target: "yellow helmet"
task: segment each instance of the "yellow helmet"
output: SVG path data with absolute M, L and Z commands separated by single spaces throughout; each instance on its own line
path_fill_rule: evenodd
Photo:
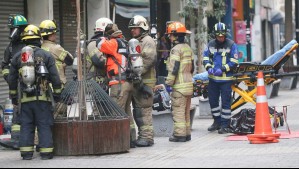
M 41 32 L 41 36 L 45 36 L 50 35 L 54 33 L 58 32 L 57 29 L 57 27 L 55 23 L 51 20 L 45 20 L 41 22 L 39 27 Z
M 21 40 L 34 39 L 41 39 L 41 35 L 40 30 L 37 26 L 33 25 L 28 25 L 24 30 L 21 35 Z

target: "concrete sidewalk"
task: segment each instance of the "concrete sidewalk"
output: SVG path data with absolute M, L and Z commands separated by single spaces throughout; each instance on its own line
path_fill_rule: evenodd
M 54 160 L 44 161 L 40 160 L 39 154 L 35 152 L 35 158 L 31 161 L 25 161 L 21 160 L 19 151 L 14 151 L 0 148 L 0 167 L 7 168 L 33 168 L 59 167 L 64 168 L 89 168 L 93 167 L 102 168 L 111 167 L 122 168 L 147 168 L 151 167 L 160 168 L 172 168 L 213 167 L 222 168 L 227 167 L 231 168 L 248 167 L 278 168 L 287 167 L 299 167 L 299 138 L 285 139 L 280 139 L 280 143 L 270 144 L 251 144 L 247 141 L 228 141 L 224 140 L 230 135 L 220 135 L 216 132 L 211 133 L 206 130 L 212 123 L 212 119 L 199 119 L 199 115 L 197 111 L 193 122 L 192 139 L 190 142 L 182 143 L 173 143 L 168 141 L 168 137 L 156 137 L 154 147 L 131 149 L 129 153 L 97 156 L 63 157 L 54 157 Z M 269 100 L 269 106 L 277 106 L 278 111 L 282 110 L 281 106 L 290 105 L 288 108 L 288 122 L 292 132 L 299 131 L 299 89 L 293 90 L 280 90 L 279 96 Z M 255 108 L 249 104 L 241 108 Z M 278 129 L 282 131 L 286 129 L 285 126 Z

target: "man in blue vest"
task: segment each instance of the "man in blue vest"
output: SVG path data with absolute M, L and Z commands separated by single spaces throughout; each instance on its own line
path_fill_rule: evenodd
M 225 134 L 230 132 L 229 126 L 231 115 L 231 95 L 232 91 L 231 86 L 233 82 L 232 79 L 233 72 L 232 69 L 238 65 L 238 52 L 237 45 L 231 40 L 226 38 L 227 28 L 224 23 L 218 22 L 213 28 L 215 39 L 211 40 L 208 45 L 204 52 L 203 63 L 205 67 L 209 74 L 208 96 L 211 109 L 214 120 L 213 124 L 208 128 L 208 131 L 213 131 L 218 130 L 218 134 Z M 220 95 L 222 106 L 219 105 L 219 99 Z

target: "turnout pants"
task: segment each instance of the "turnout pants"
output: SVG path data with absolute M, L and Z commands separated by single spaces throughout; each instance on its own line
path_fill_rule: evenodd
M 110 93 L 110 97 L 126 112 L 129 117 L 130 121 L 130 141 L 135 142 L 136 140 L 136 132 L 134 119 L 133 114 L 131 108 L 131 102 L 133 87 L 132 83 L 128 82 L 124 82 L 121 86 L 121 91 L 119 95 L 119 84 L 112 85 L 110 88 L 111 88 Z
M 39 101 L 34 101 L 30 102 L 22 103 L 20 122 L 21 122 L 20 141 L 20 149 L 22 157 L 27 156 L 33 156 L 34 144 L 35 128 L 37 127 L 39 142 L 40 154 L 41 156 L 51 154 L 53 153 L 53 145 L 52 128 L 54 120 L 53 117 L 53 110 L 51 102 Z
M 143 92 L 137 87 L 133 87 L 133 108 L 134 118 L 136 123 L 138 127 L 138 139 L 143 139 L 153 143 L 154 141 L 153 136 L 154 138 L 153 124 L 152 117 L 153 93 L 153 91 L 151 96 Z M 147 88 L 148 91 L 152 91 L 152 88 L 149 86 L 144 84 L 143 88 Z
M 174 124 L 173 128 L 174 126 L 173 136 L 180 137 L 182 137 L 191 136 L 190 117 L 190 116 L 191 96 L 185 96 L 179 92 L 175 91 L 173 91 L 171 95 L 172 107 L 172 111 Z

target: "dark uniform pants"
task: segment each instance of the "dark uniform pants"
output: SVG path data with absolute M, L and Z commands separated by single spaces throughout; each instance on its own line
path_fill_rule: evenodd
M 52 128 L 54 120 L 53 117 L 53 110 L 51 102 L 39 101 L 31 101 L 33 102 L 21 103 L 21 115 L 20 119 L 21 123 L 20 142 L 20 149 L 22 157 L 27 156 L 33 156 L 34 143 L 35 129 L 37 126 L 39 140 L 39 144 L 40 152 L 41 156 L 53 153 L 53 145 Z
M 215 121 L 223 127 L 228 127 L 231 116 L 231 95 L 232 91 L 231 84 L 232 86 L 232 81 L 222 82 L 216 82 L 212 80 L 209 81 L 208 89 L 208 93 L 209 101 L 213 117 Z M 219 102 L 219 98 L 221 95 L 221 100 L 222 104 L 220 107 Z

